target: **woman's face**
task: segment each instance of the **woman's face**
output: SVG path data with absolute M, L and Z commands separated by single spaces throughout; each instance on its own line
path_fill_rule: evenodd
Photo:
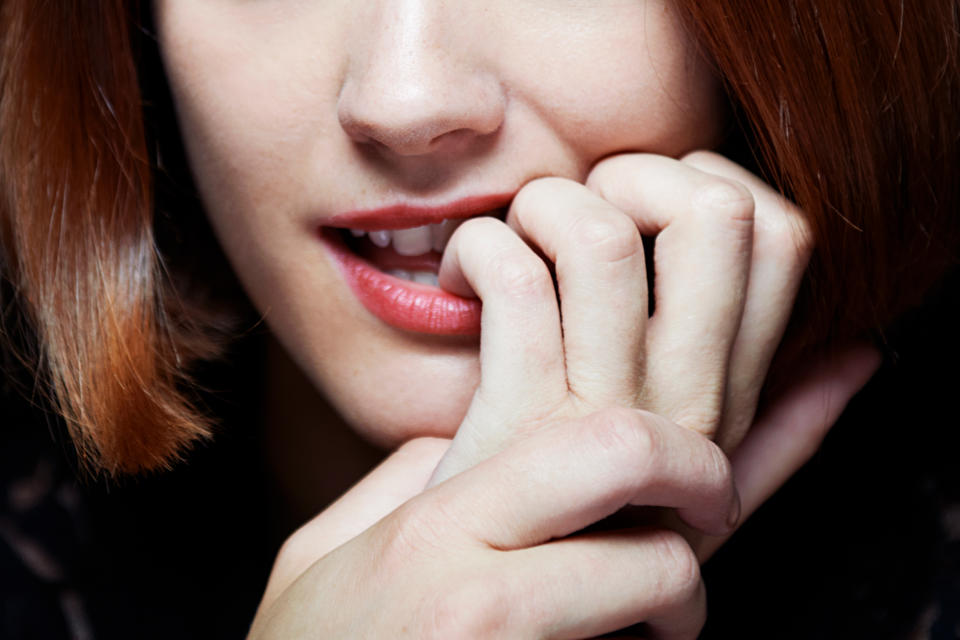
M 674 156 L 715 143 L 721 125 L 719 91 L 704 62 L 698 57 L 668 4 L 655 0 L 266 0 L 158 0 L 155 4 L 161 45 L 191 165 L 212 224 L 245 288 L 277 336 L 332 404 L 354 427 L 381 444 L 395 444 L 417 435 L 453 435 L 467 407 L 479 376 L 476 308 L 445 297 L 424 274 L 391 276 L 386 270 L 433 272 L 449 225 L 437 224 L 429 231 L 382 233 L 386 229 L 409 228 L 451 217 L 500 213 L 512 195 L 531 179 L 550 175 L 583 181 L 596 161 L 617 152 L 644 151 Z M 334 226 L 369 232 L 358 239 Z

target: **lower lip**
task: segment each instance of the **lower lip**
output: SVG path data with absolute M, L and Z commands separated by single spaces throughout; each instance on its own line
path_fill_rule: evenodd
M 463 298 L 434 287 L 411 282 L 386 274 L 349 250 L 336 230 L 327 228 L 320 231 L 320 237 L 332 254 L 351 289 L 366 309 L 385 323 L 396 328 L 420 333 L 438 335 L 480 335 L 481 300 Z

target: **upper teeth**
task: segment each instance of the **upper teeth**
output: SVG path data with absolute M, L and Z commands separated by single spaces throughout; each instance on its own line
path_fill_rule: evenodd
M 418 256 L 433 251 L 442 252 L 453 233 L 466 219 L 447 219 L 439 223 L 406 229 L 367 231 L 351 229 L 351 233 L 356 237 L 361 237 L 367 233 L 371 242 L 379 247 L 384 248 L 392 244 L 395 252 L 405 256 Z

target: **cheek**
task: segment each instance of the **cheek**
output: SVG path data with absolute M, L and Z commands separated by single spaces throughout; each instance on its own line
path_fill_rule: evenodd
M 289 101 L 268 102 L 261 99 L 265 92 L 282 96 L 280 88 L 260 80 L 254 83 L 246 75 L 234 73 L 223 74 L 216 82 L 207 77 L 210 68 L 197 69 L 180 67 L 170 78 L 184 140 L 193 171 L 205 195 L 215 195 L 217 203 L 212 203 L 211 214 L 222 208 L 232 209 L 242 204 L 247 205 L 276 200 L 275 196 L 286 191 L 284 183 L 291 175 L 280 170 L 286 157 L 298 150 L 280 135 L 298 123 L 287 121 L 286 114 L 293 110 Z
M 329 33 L 297 24 L 296 15 L 271 3 L 245 5 L 244 11 L 228 10 L 217 3 L 158 1 L 158 24 L 164 61 L 192 168 L 209 203 L 210 215 L 218 216 L 222 210 L 235 211 L 239 206 L 276 208 L 303 184 L 312 168 L 308 166 L 318 139 L 327 126 L 323 115 L 330 112 L 336 99 L 331 90 L 337 70 L 323 61 L 337 45 Z M 312 52 L 311 64 L 304 63 L 304 51 Z
M 231 21 L 227 3 L 160 0 L 161 44 L 192 168 L 212 222 L 246 289 L 288 350 L 348 421 L 377 441 L 393 444 L 418 434 L 453 435 L 480 376 L 475 345 L 438 345 L 399 336 L 367 317 L 321 254 L 312 235 L 304 232 L 305 213 L 330 200 L 341 207 L 353 193 L 378 186 L 376 172 L 358 162 L 334 115 L 343 70 L 324 62 L 356 46 L 331 31 L 337 21 L 253 20 L 250 12 L 302 6 L 298 3 L 241 3 L 244 18 Z M 602 1 L 575 3 L 572 9 L 517 16 L 500 26 L 503 37 L 487 37 L 487 57 L 530 117 L 510 129 L 510 154 L 494 158 L 489 165 L 501 173 L 516 158 L 518 175 L 543 168 L 545 173 L 571 173 L 561 161 L 567 151 L 585 164 L 620 150 L 643 149 L 676 155 L 692 147 L 707 146 L 705 121 L 716 113 L 712 81 L 679 38 L 677 26 L 642 0 L 624 3 Z M 340 185 L 346 185 L 339 200 L 330 199 Z M 538 3 L 516 0 L 516 7 Z M 320 8 L 325 3 L 301 3 Z
M 563 39 L 555 32 L 562 29 L 531 32 L 509 57 L 512 66 L 504 72 L 518 79 L 515 84 L 524 88 L 528 102 L 538 106 L 539 115 L 583 156 L 594 162 L 598 157 L 626 150 L 648 150 L 676 157 L 691 149 L 716 146 L 723 127 L 724 102 L 719 82 L 686 36 L 683 26 L 667 6 L 653 2 L 634 2 L 591 13 L 592 20 L 602 24 L 580 24 L 578 28 L 564 27 Z

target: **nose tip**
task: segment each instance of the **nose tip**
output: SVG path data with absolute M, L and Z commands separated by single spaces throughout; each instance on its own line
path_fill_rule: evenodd
M 400 156 L 421 155 L 445 151 L 453 151 L 469 146 L 471 142 L 496 132 L 502 124 L 505 106 L 503 98 L 496 89 L 496 84 L 477 77 L 470 77 L 466 73 L 458 78 L 437 78 L 424 75 L 403 78 L 396 75 L 382 81 L 369 78 L 359 79 L 344 86 L 338 105 L 338 116 L 341 127 L 355 143 L 372 145 Z

